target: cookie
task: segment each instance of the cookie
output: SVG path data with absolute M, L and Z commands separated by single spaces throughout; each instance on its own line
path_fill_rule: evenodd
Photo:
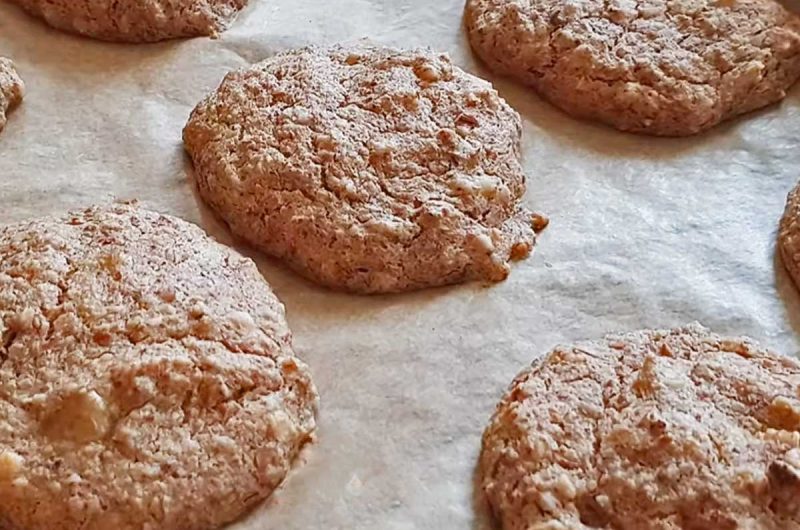
M 465 18 L 470 42 L 478 55 L 497 73 L 511 76 L 534 88 L 542 96 L 572 116 L 604 122 L 624 131 L 667 136 L 682 136 L 698 133 L 723 121 L 784 99 L 787 90 L 800 76 L 800 19 L 773 0 L 688 0 L 684 1 L 574 0 L 467 0 Z
M 488 83 L 458 69 L 447 56 L 424 50 L 401 50 L 358 45 L 293 50 L 227 76 L 218 89 L 195 108 L 184 130 L 185 147 L 193 159 L 199 193 L 237 235 L 315 281 L 329 287 L 364 293 L 396 292 L 474 280 L 500 281 L 509 274 L 508 261 L 527 257 L 546 220 L 521 206 L 526 180 L 520 165 L 521 122 L 518 115 Z
M 681 329 L 637 332 L 557 348 L 518 376 L 498 407 L 484 436 L 480 465 L 481 483 L 492 508 L 506 530 L 626 529 L 637 530 L 697 529 L 800 529 L 800 362 L 762 349 L 747 338 L 723 338 L 696 324 Z
M 22 101 L 24 94 L 24 83 L 17 73 L 12 61 L 6 58 L 0 57 L 0 131 L 2 131 L 7 121 L 6 113 L 14 108 Z
M 33 15 L 42 19 L 52 27 L 101 40 L 136 43 L 151 42 L 174 38 L 200 36 L 215 36 L 224 30 L 246 4 L 247 0 L 38 0 L 11 0 Z
M 60 219 L 44 219 L 0 228 L 0 528 L 35 530 L 195 530 L 215 528 L 236 518 L 272 492 L 282 481 L 296 455 L 314 431 L 317 396 L 306 366 L 294 356 L 284 310 L 251 261 L 210 240 L 197 226 L 127 204 L 89 208 Z
M 788 194 L 785 210 L 781 220 L 778 235 L 778 248 L 780 252 L 783 263 L 796 285 L 800 286 L 800 183 Z

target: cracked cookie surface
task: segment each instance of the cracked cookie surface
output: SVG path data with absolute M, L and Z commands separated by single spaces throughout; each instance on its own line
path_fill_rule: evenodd
M 215 36 L 224 29 L 247 4 L 246 0 L 17 0 L 10 0 L 55 28 L 101 40 L 125 42 L 151 42 L 174 38 L 200 36 Z
M 296 455 L 314 431 L 317 397 L 306 366 L 294 356 L 283 308 L 251 261 L 212 241 L 195 225 L 129 205 L 117 204 L 79 211 L 61 219 L 44 219 L 0 228 L 0 507 L 0 528 L 33 530 L 198 530 L 215 528 L 234 519 L 267 496 L 281 483 Z
M 509 273 L 508 261 L 526 258 L 546 220 L 519 205 L 525 190 L 525 178 L 520 165 L 521 120 L 488 83 L 457 69 L 446 56 L 427 51 L 356 46 L 294 50 L 228 75 L 217 90 L 197 106 L 184 129 L 185 147 L 193 159 L 199 192 L 205 201 L 226 221 L 234 233 L 269 254 L 281 258 L 300 273 L 326 286 L 367 293 L 403 291 L 470 280 L 502 281 Z
M 601 528 L 627 530 L 710 529 L 800 529 L 800 362 L 764 350 L 745 338 L 723 338 L 696 324 L 681 329 L 637 332 L 557 348 L 517 377 L 496 411 L 484 436 L 480 467 L 482 486 L 493 510 L 506 530 L 568 530 Z
M 17 73 L 12 61 L 6 58 L 0 57 L 0 131 L 2 131 L 7 121 L 7 112 L 19 105 L 23 98 L 24 94 L 24 83 Z
M 784 99 L 787 90 L 800 76 L 800 18 L 771 0 L 468 0 L 465 12 L 467 31 L 474 50 L 496 72 L 518 78 L 570 115 L 601 121 L 625 131 L 671 136 L 696 134 L 726 120 Z

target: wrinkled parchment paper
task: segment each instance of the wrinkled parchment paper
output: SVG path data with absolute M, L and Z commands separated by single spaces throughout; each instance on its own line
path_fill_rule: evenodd
M 513 83 L 494 78 L 471 54 L 461 26 L 462 0 L 254 0 L 219 41 L 204 38 L 140 46 L 106 44 L 58 33 L 0 1 L 0 54 L 15 59 L 29 92 L 0 137 L 0 224 L 116 198 L 138 198 L 147 206 L 200 224 L 221 242 L 233 244 L 224 227 L 200 204 L 190 182 L 191 167 L 181 146 L 181 130 L 193 106 L 230 71 L 290 47 L 364 39 L 397 46 L 428 46 L 450 53 L 457 64 L 492 81 L 524 118 L 524 166 L 529 176 L 527 204 L 552 218 L 532 258 L 515 266 L 507 282 L 488 288 L 478 284 L 387 297 L 359 297 L 325 291 L 247 249 L 287 307 L 298 353 L 310 363 L 322 400 L 318 438 L 279 492 L 234 528 L 238 530 L 301 529 L 489 529 L 487 511 L 473 485 L 481 432 L 501 394 L 517 372 L 556 343 L 599 336 L 610 331 L 674 326 L 697 320 L 721 333 L 749 335 L 780 352 L 795 355 L 800 343 L 800 298 L 775 252 L 775 235 L 787 193 L 800 178 L 800 86 L 781 104 L 721 127 L 700 137 L 678 140 L 632 136 L 570 119 Z M 800 12 L 800 0 L 789 6 Z

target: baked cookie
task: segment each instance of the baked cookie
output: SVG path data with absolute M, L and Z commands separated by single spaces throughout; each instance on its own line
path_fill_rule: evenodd
M 508 261 L 526 258 L 546 220 L 520 206 L 526 183 L 520 164 L 521 120 L 488 83 L 455 68 L 447 56 L 427 51 L 354 46 L 295 50 L 274 57 L 249 68 L 229 73 L 218 89 L 195 108 L 184 130 L 184 143 L 194 162 L 200 195 L 229 225 L 233 232 L 267 253 L 280 258 L 302 274 L 326 286 L 364 293 L 396 292 L 477 279 L 499 281 L 509 275 Z
M 800 77 L 800 19 L 773 0 L 608 0 L 467 0 L 465 18 L 471 45 L 493 71 L 520 79 L 561 109 L 574 116 L 602 121 L 624 131 L 670 136 L 690 135 L 708 129 L 720 122 L 781 100 L 790 86 Z
M 800 529 L 800 362 L 762 349 L 746 338 L 722 338 L 695 324 L 681 329 L 636 332 L 555 349 L 516 378 L 494 415 L 484 435 L 480 467 L 482 486 L 493 510 L 506 530 L 623 529 L 627 530 L 710 529 Z
M 137 43 L 150 42 L 182 37 L 205 36 L 215 36 L 224 30 L 240 10 L 247 4 L 246 0 L 10 0 L 41 19 L 52 27 L 101 40 Z
M 785 210 L 782 218 L 780 224 L 778 236 L 778 246 L 783 263 L 796 285 L 800 286 L 800 183 L 788 194 Z
M 0 228 L 0 528 L 35 530 L 194 530 L 215 528 L 232 520 L 268 495 L 281 483 L 300 447 L 308 441 L 314 429 L 317 397 L 305 365 L 294 356 L 283 309 L 251 261 L 210 240 L 196 225 L 124 204 L 89 208 L 61 219 L 46 219 Z
M 6 113 L 14 108 L 21 102 L 24 95 L 24 83 L 17 73 L 12 61 L 6 58 L 0 57 L 0 131 L 2 131 L 7 122 Z

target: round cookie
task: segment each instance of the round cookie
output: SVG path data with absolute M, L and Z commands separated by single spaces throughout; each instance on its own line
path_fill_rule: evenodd
M 781 220 L 778 235 L 778 246 L 783 263 L 796 285 L 800 286 L 800 183 L 788 194 L 785 210 Z
M 526 258 L 546 220 L 519 205 L 526 187 L 520 163 L 521 120 L 488 83 L 455 68 L 447 56 L 427 51 L 353 46 L 293 50 L 227 76 L 218 89 L 195 108 L 184 130 L 184 143 L 194 162 L 199 193 L 237 235 L 324 286 L 365 293 L 396 292 L 473 280 L 500 281 L 509 274 L 508 261 Z
M 0 131 L 2 131 L 7 121 L 6 113 L 14 108 L 21 102 L 24 95 L 24 83 L 17 73 L 12 61 L 6 58 L 0 57 Z
M 627 529 L 635 530 L 702 529 L 800 529 L 800 363 L 762 349 L 746 338 L 723 338 L 696 324 L 681 329 L 636 332 L 555 349 L 517 377 L 496 411 L 484 436 L 480 465 L 481 483 L 492 509 L 506 530 Z
M 174 38 L 200 36 L 215 36 L 224 30 L 246 4 L 246 0 L 37 0 L 10 0 L 41 19 L 52 27 L 101 40 L 136 43 L 151 42 Z
M 283 309 L 251 261 L 210 240 L 199 228 L 178 219 L 122 204 L 91 208 L 60 219 L 44 219 L 0 228 L 0 528 L 35 530 L 208 530 L 234 520 L 280 485 L 298 451 L 313 435 L 317 397 L 306 366 L 294 356 Z
M 467 0 L 465 18 L 470 42 L 477 53 L 495 72 L 514 77 L 535 89 L 539 94 L 572 116 L 602 121 L 624 131 L 670 136 L 692 135 L 736 116 L 781 100 L 790 86 L 800 77 L 800 19 L 773 0 L 648 0 L 637 2 L 626 0 L 530 0 Z

